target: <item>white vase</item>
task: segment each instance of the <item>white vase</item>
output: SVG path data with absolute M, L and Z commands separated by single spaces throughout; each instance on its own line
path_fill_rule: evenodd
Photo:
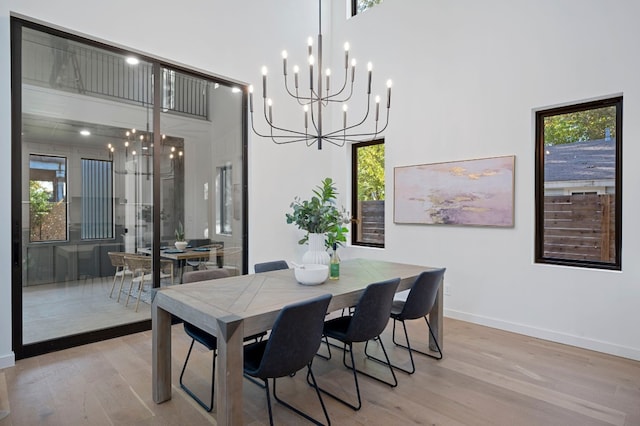
M 308 244 L 309 248 L 307 252 L 303 255 L 302 260 L 303 264 L 323 264 L 328 265 L 330 262 L 330 257 L 325 247 L 325 235 L 317 233 L 310 233 L 309 235 Z

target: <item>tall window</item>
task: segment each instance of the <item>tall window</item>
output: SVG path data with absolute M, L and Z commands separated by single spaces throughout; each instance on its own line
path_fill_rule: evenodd
M 30 158 L 29 185 L 29 205 L 30 227 L 29 234 L 31 242 L 48 241 L 61 241 L 67 239 L 66 172 L 66 158 L 62 157 L 31 154 Z
M 81 159 L 82 177 L 82 206 L 81 239 L 102 239 L 113 238 L 114 231 L 113 210 L 113 187 L 112 162 L 108 161 L 87 159 Z
M 536 112 L 536 262 L 620 270 L 622 182 L 621 178 L 622 140 L 622 97 L 608 99 Z
M 352 144 L 352 209 L 354 220 L 352 228 L 352 244 L 379 247 L 384 247 L 384 235 L 385 231 L 384 218 L 385 189 L 384 146 L 384 139 L 367 142 Z

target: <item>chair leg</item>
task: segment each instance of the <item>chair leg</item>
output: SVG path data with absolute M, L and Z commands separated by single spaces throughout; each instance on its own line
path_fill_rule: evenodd
M 183 383 L 183 377 L 186 370 L 187 364 L 191 354 L 195 341 L 193 338 L 180 375 L 179 382 L 182 389 L 190 396 L 201 406 L 208 412 L 211 412 L 213 408 L 214 391 L 215 381 L 215 362 L 217 354 L 216 350 L 213 351 L 212 373 L 211 380 L 212 378 L 211 393 L 211 397 L 209 407 Z
M 112 298 L 114 289 L 115 289 L 116 279 L 117 281 L 117 275 L 120 270 L 120 267 L 116 267 L 116 270 L 114 275 L 113 282 L 109 297 Z M 124 276 L 124 273 L 123 274 Z
M 144 275 L 143 275 L 139 285 L 138 294 L 136 303 L 135 312 L 139 311 L 138 310 L 140 300 L 143 288 L 144 288 L 144 284 L 145 280 L 144 279 Z
M 322 423 L 296 408 L 292 406 L 285 401 L 281 399 L 277 396 L 276 389 L 276 381 L 274 378 L 273 389 L 273 395 L 277 402 L 301 416 L 315 424 L 319 426 L 324 426 Z M 310 377 L 312 380 L 312 385 L 315 390 L 323 410 L 325 417 L 327 421 L 327 425 L 331 424 L 326 408 L 323 401 L 314 376 L 311 367 L 311 362 L 307 366 L 308 370 L 307 375 L 307 379 Z
M 323 393 L 351 408 L 357 412 L 362 406 L 358 380 L 357 375 L 358 370 L 354 368 L 350 368 L 353 372 L 354 379 L 358 402 L 357 406 L 345 400 L 326 390 L 321 388 L 316 384 L 318 391 Z M 308 371 L 307 376 L 307 382 L 311 387 L 314 384 L 309 380 L 312 372 Z M 353 351 L 349 350 L 350 355 L 353 366 L 355 363 L 353 355 Z M 348 345 L 350 349 L 351 349 L 351 344 L 344 343 Z M 346 349 L 343 357 L 346 356 Z
M 429 322 L 425 315 L 424 319 L 427 325 L 429 333 L 431 337 L 434 341 L 436 345 L 438 355 L 435 355 L 415 349 L 410 347 L 408 336 L 406 328 L 404 321 L 402 321 L 407 344 L 406 346 L 402 344 L 395 341 L 395 319 L 394 324 L 393 343 L 397 346 L 404 348 L 413 352 L 419 353 L 438 360 L 442 359 L 443 355 L 441 349 L 437 340 L 433 332 Z
M 133 286 L 135 276 L 134 278 L 133 276 L 130 285 L 130 287 L 128 292 L 127 297 L 125 304 L 125 308 L 126 307 L 128 306 L 128 302 L 130 297 Z
M 124 272 L 122 276 L 121 276 L 119 292 L 118 293 L 117 302 L 119 303 L 123 287 L 125 276 L 126 275 Z M 132 274 L 132 278 L 133 280 L 133 276 Z

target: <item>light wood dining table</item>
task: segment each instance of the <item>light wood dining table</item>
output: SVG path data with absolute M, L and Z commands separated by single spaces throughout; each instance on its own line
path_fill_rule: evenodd
M 351 259 L 342 262 L 340 279 L 315 286 L 299 285 L 295 279 L 293 269 L 268 272 L 186 284 L 158 289 L 152 303 L 152 377 L 153 399 L 157 404 L 171 399 L 171 314 L 193 324 L 218 338 L 217 379 L 215 394 L 217 425 L 243 425 L 243 337 L 269 330 L 281 309 L 286 305 L 329 293 L 333 295 L 328 311 L 334 311 L 354 305 L 368 284 L 393 278 L 401 277 L 398 291 L 409 289 L 418 273 L 435 268 L 431 267 L 364 259 Z M 430 314 L 430 322 L 439 344 L 443 348 L 443 289 L 440 288 L 435 305 Z M 430 347 L 435 350 L 435 342 L 430 340 Z

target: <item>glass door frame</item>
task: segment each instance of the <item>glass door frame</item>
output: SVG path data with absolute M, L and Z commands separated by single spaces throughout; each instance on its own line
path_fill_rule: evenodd
M 160 76 L 162 68 L 169 68 L 215 82 L 238 85 L 244 89 L 242 95 L 241 123 L 242 187 L 241 195 L 242 211 L 242 274 L 248 274 L 248 159 L 247 84 L 234 81 L 187 68 L 147 55 L 106 44 L 64 31 L 39 24 L 20 17 L 10 16 L 11 49 L 11 85 L 12 89 L 11 110 L 11 162 L 12 168 L 11 195 L 11 233 L 12 345 L 16 359 L 20 359 L 147 330 L 151 329 L 151 319 L 28 344 L 23 343 L 23 303 L 22 284 L 23 280 L 22 231 L 22 151 L 22 28 L 29 28 L 83 43 L 120 54 L 134 54 L 144 60 L 152 63 L 154 76 Z M 161 78 L 153 78 L 152 128 L 154 141 L 153 148 L 153 206 L 161 206 L 161 185 L 160 166 L 162 149 L 160 123 L 162 104 L 162 95 Z M 153 226 L 153 282 L 160 283 L 160 245 L 161 231 L 160 208 L 153 208 L 152 218 Z

